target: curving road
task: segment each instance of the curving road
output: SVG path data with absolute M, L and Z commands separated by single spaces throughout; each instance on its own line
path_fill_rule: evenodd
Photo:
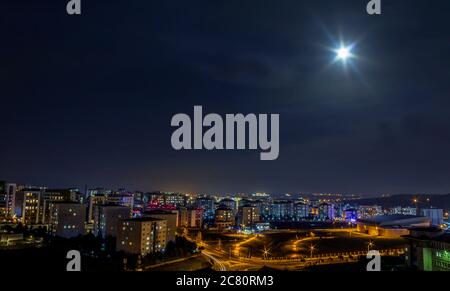
M 206 256 L 207 257 L 214 262 L 213 270 L 214 269 L 217 271 L 227 271 L 226 263 L 220 259 L 215 256 L 214 253 L 209 252 L 206 248 L 203 250 L 202 251 L 202 255 Z

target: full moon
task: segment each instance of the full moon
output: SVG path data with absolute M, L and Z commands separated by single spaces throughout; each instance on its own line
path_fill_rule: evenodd
M 339 48 L 336 52 L 337 54 L 337 58 L 345 61 L 347 59 L 350 57 L 350 52 L 349 48 L 345 47 L 343 47 Z

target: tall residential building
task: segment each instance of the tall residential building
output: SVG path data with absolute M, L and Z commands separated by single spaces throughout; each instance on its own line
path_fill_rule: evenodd
M 299 221 L 310 218 L 309 217 L 310 211 L 309 205 L 305 203 L 301 202 L 296 202 L 294 205 L 294 212 L 295 220 Z
M 117 237 L 117 229 L 121 221 L 127 219 L 131 218 L 130 210 L 128 207 L 119 205 L 96 205 L 94 211 L 93 219 L 94 221 L 94 227 L 93 231 L 94 235 L 99 235 L 103 238 L 113 237 L 113 238 Z
M 51 233 L 55 236 L 66 238 L 70 238 L 79 236 L 84 234 L 85 230 L 85 226 L 86 206 L 82 204 L 75 203 L 69 202 L 56 202 L 51 205 L 50 227 Z
M 164 205 L 169 205 L 178 207 L 182 207 L 186 206 L 187 199 L 186 195 L 179 193 L 166 193 L 164 196 Z
M 133 194 L 134 200 L 133 210 L 135 210 L 139 212 L 140 213 L 142 213 L 145 209 L 146 202 L 145 201 L 144 193 L 139 191 L 135 191 Z
M 422 208 L 424 209 L 420 209 L 421 215 L 427 217 L 431 219 L 431 225 L 436 226 L 440 226 L 443 222 L 443 209 L 429 208 L 428 209 Z
M 217 222 L 234 222 L 235 220 L 235 216 L 233 210 L 223 205 L 216 209 L 215 220 Z
M 199 208 L 180 208 L 178 214 L 178 226 L 182 227 L 193 228 L 201 228 L 203 223 L 203 209 Z
M 164 205 L 165 205 L 165 197 L 164 193 L 158 192 L 151 192 L 149 193 L 145 193 L 144 196 L 146 201 L 151 204 L 159 206 Z
M 148 217 L 166 220 L 167 222 L 167 242 L 171 241 L 175 242 L 176 229 L 178 225 L 178 211 L 155 210 L 154 210 L 152 210 L 144 212 L 143 217 Z
M 322 220 L 333 220 L 335 217 L 335 212 L 334 205 L 329 203 L 321 203 L 319 206 L 319 219 Z
M 88 215 L 87 219 L 88 223 L 94 223 L 94 210 L 96 207 L 97 206 L 106 204 L 107 199 L 106 195 L 101 194 L 95 195 L 89 195 L 88 198 L 89 204 L 88 211 Z
M 6 198 L 6 186 L 7 182 L 5 181 L 0 181 L 0 204 L 5 204 Z
M 14 205 L 15 205 L 14 214 L 19 218 L 22 223 L 27 225 L 32 224 L 37 224 L 40 222 L 41 204 L 41 200 L 43 196 L 44 190 L 43 188 L 26 188 L 21 191 L 16 193 Z
M 17 191 L 17 185 L 13 183 L 9 183 L 4 181 L 0 181 L 0 204 L 2 207 L 4 213 L 3 214 L 1 218 L 7 219 L 11 219 L 14 215 L 15 200 L 15 196 Z
M 212 220 L 214 219 L 215 211 L 215 200 L 209 197 L 201 197 L 196 199 L 195 204 L 196 208 L 200 208 L 203 209 L 203 216 L 204 220 Z
M 239 207 L 237 208 L 244 206 L 250 206 L 258 208 L 259 214 L 264 216 L 268 214 L 268 211 L 265 210 L 270 209 L 270 205 L 268 209 L 267 207 L 267 203 L 264 201 L 260 199 L 254 199 L 244 198 L 238 201 L 240 202 L 238 203 Z
M 144 217 L 140 218 L 128 219 L 122 221 L 118 229 L 118 233 L 116 245 L 118 251 L 123 251 L 129 254 L 136 254 L 144 256 L 151 253 L 158 252 L 164 252 L 167 244 L 167 221 L 165 220 L 148 217 Z
M 240 206 L 238 213 L 238 225 L 244 226 L 245 227 L 260 222 L 260 216 L 259 209 L 256 207 L 249 205 L 245 205 L 241 207 Z
M 77 198 L 74 194 L 70 189 L 47 189 L 42 193 L 39 214 L 41 223 L 45 224 L 49 223 L 50 215 L 51 215 L 50 211 L 54 203 L 64 202 L 68 202 L 77 203 Z
M 17 185 L 13 183 L 6 183 L 5 188 L 5 214 L 7 218 L 10 218 L 14 216 L 15 200 L 15 198 L 17 190 Z
M 216 208 L 215 221 L 215 226 L 219 228 L 220 229 L 225 229 L 231 227 L 236 224 L 235 223 L 235 212 L 231 209 L 225 206 L 225 205 L 220 205 L 217 210 Z
M 284 200 L 275 200 L 270 207 L 270 217 L 272 220 L 279 221 L 286 221 L 293 220 L 294 216 L 294 204 L 292 201 Z
M 94 210 L 96 206 L 101 205 L 119 205 L 123 206 L 128 207 L 131 215 L 134 205 L 134 194 L 126 193 L 122 193 L 100 194 L 94 194 L 97 193 L 93 190 L 88 198 L 89 202 L 88 221 L 90 223 L 94 223 Z
M 154 192 L 150 193 L 145 193 L 144 197 L 147 202 L 149 207 L 146 209 L 151 208 L 155 209 L 160 208 L 163 206 L 167 206 L 166 208 L 186 207 L 188 203 L 189 198 L 186 194 L 180 193 L 173 193 Z
M 219 209 L 222 205 L 223 206 L 229 209 L 231 209 L 236 215 L 238 207 L 237 206 L 237 202 L 234 200 L 230 198 L 225 198 L 219 201 Z M 217 214 L 217 212 L 215 213 Z M 217 217 L 217 215 L 215 216 Z
M 270 208 L 267 208 L 266 203 L 262 200 L 258 199 L 256 200 L 252 200 L 251 205 L 252 206 L 257 207 L 255 208 L 259 208 L 258 209 L 260 216 L 264 216 L 268 215 L 268 209 Z

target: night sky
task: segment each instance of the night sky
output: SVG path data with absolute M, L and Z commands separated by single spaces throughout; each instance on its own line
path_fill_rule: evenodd
M 369 16 L 364 9 L 368 1 L 272 0 L 181 0 L 139 1 L 83 0 L 82 16 L 68 16 L 65 11 L 66 0 L 2 0 L 0 4 L 0 134 L 0 180 L 54 187 L 123 187 L 133 190 L 191 191 L 222 193 L 266 191 L 274 193 L 297 192 L 392 193 L 449 193 L 450 188 L 450 1 L 383 0 L 383 16 Z M 258 151 L 174 151 L 171 146 L 171 117 L 178 112 L 192 115 L 194 105 L 203 105 L 204 113 L 280 113 L 280 157 L 274 161 L 260 161 Z M 339 46 L 339 40 L 356 44 L 353 51 L 356 56 L 346 68 L 340 62 L 332 64 L 335 54 L 330 50 Z

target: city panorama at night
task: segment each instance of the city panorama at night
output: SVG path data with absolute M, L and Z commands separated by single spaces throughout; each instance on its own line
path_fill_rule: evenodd
M 302 286 L 316 274 L 340 273 L 339 280 L 314 280 L 317 284 L 339 282 L 353 289 L 353 278 L 369 274 L 394 274 L 398 283 L 401 277 L 450 271 L 450 77 L 450 2 L 446 0 L 421 1 L 417 0 L 266 0 L 107 0 L 0 0 L 0 109 L 0 264 L 2 273 L 121 273 L 116 282 L 164 283 L 167 288 L 264 287 L 273 288 Z M 130 281 L 120 277 L 130 273 L 144 278 Z M 379 276 L 366 282 L 384 282 Z

